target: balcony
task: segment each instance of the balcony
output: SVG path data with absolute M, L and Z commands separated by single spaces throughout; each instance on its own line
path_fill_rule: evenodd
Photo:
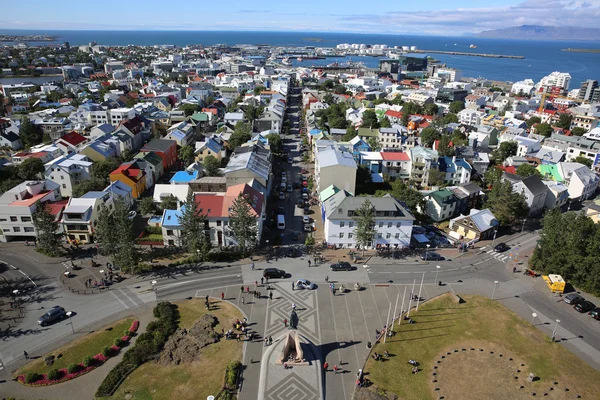
M 424 162 L 420 161 L 416 161 L 412 163 L 413 166 L 418 167 L 425 167 L 426 164 Z

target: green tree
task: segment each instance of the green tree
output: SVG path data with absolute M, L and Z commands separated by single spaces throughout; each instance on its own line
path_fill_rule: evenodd
M 215 157 L 211 155 L 209 155 L 203 160 L 202 165 L 207 176 L 213 177 L 215 176 L 219 176 L 220 174 L 220 161 Z
M 19 166 L 19 176 L 24 180 L 33 180 L 40 179 L 45 170 L 44 164 L 41 159 L 33 158 L 28 158 L 23 161 Z
M 535 127 L 535 133 L 546 137 L 550 137 L 553 132 L 553 130 L 552 126 L 547 123 L 541 123 Z
M 134 153 L 133 151 L 129 149 L 125 149 L 121 154 L 119 158 L 119 161 L 122 163 L 129 162 L 133 160 L 134 158 Z
M 259 95 L 262 91 L 266 90 L 266 87 L 261 85 L 257 85 L 253 90 L 253 94 L 255 95 Z
M 248 249 L 252 248 L 256 244 L 257 236 L 257 222 L 255 214 L 250 203 L 251 199 L 246 198 L 241 192 L 233 202 L 231 208 L 229 221 L 228 225 L 230 229 L 232 238 L 237 244 L 243 254 L 247 254 Z
M 331 93 L 327 93 L 323 98 L 323 102 L 331 106 L 332 105 L 335 103 L 333 95 Z
M 502 142 L 498 147 L 493 153 L 493 157 L 496 164 L 500 164 L 509 157 L 513 156 L 517 154 L 518 147 L 518 143 L 515 141 L 508 141 L 506 142 Z
M 559 117 L 559 121 L 557 122 L 555 126 L 561 128 L 565 130 L 569 130 L 570 129 L 573 118 L 572 114 L 562 113 Z
M 381 146 L 378 139 L 374 137 L 369 137 L 371 138 L 368 138 L 367 142 L 371 149 L 371 151 L 380 151 L 382 147 Z
M 195 154 L 195 148 L 189 145 L 184 145 L 186 146 L 182 146 L 179 150 L 179 158 L 183 161 L 185 165 L 187 165 L 193 162 Z
M 443 123 L 446 125 L 452 123 L 458 123 L 459 121 L 457 115 L 452 113 L 447 113 L 442 119 Z
M 200 258 L 204 258 L 208 254 L 207 241 L 210 243 L 210 232 L 208 226 L 206 215 L 199 213 L 199 205 L 196 201 L 193 193 L 189 192 L 184 205 L 181 209 L 181 213 L 178 219 L 179 224 L 181 228 L 181 239 L 182 245 L 190 253 L 195 255 L 199 254 Z
M 99 244 L 101 253 L 112 257 L 114 265 L 122 268 L 125 270 L 133 271 L 137 264 L 138 260 L 138 253 L 135 244 L 135 233 L 133 225 L 133 221 L 128 217 L 129 209 L 124 200 L 120 197 L 116 197 L 113 204 L 114 210 L 109 209 L 105 204 L 101 206 L 95 228 L 96 228 L 95 239 Z
M 357 130 L 351 125 L 346 128 L 346 134 L 342 137 L 342 141 L 347 142 L 354 138 L 356 135 L 357 137 Z
M 460 130 L 456 130 L 451 134 L 451 139 L 455 147 L 458 146 L 465 146 L 468 144 L 468 140 L 466 135 L 462 132 Z
M 486 184 L 487 188 L 490 188 L 494 186 L 500 182 L 502 178 L 503 172 L 501 169 L 495 166 L 492 166 L 484 172 L 484 183 Z
M 265 136 L 268 141 L 270 148 L 271 151 L 276 154 L 280 154 L 283 150 L 283 146 L 281 136 L 275 133 L 271 133 Z
M 523 163 L 516 168 L 516 171 L 517 175 L 524 177 L 528 177 L 533 175 L 537 176 L 541 178 L 542 176 L 540 172 L 532 165 L 531 164 Z
M 462 101 L 452 101 L 454 102 L 450 103 L 449 108 L 450 113 L 456 114 L 463 110 L 465 107 L 465 103 Z
M 404 202 L 408 206 L 410 210 L 413 214 L 418 215 L 420 207 L 424 206 L 424 197 L 419 191 L 414 189 L 410 187 L 403 181 L 398 179 L 392 182 L 392 188 L 391 195 L 398 200 Z
M 200 105 L 196 104 L 184 104 L 177 108 L 181 111 L 185 111 L 184 112 L 186 116 L 190 116 L 194 114 L 196 112 L 201 110 L 202 108 Z
M 436 129 L 429 127 L 422 129 L 421 133 L 420 138 L 421 136 L 421 142 L 422 146 L 427 147 L 432 147 L 435 141 L 440 139 L 441 138 L 441 134 Z
M 505 116 L 506 112 L 510 111 L 511 110 L 513 105 L 512 101 L 508 101 L 504 106 L 499 113 L 500 116 Z
M 509 226 L 513 225 L 527 216 L 528 212 L 528 207 L 526 203 L 524 195 L 513 192 L 512 185 L 510 182 L 506 181 L 494 185 L 492 189 L 488 194 L 484 207 L 490 209 L 502 226 Z
M 334 86 L 333 91 L 334 93 L 343 95 L 348 94 L 348 91 L 344 85 L 339 84 Z
M 437 114 L 439 110 L 439 107 L 434 103 L 429 103 L 424 106 L 423 111 L 425 115 L 430 115 L 432 116 Z
M 51 214 L 47 203 L 42 203 L 39 201 L 36 202 L 36 209 L 33 214 L 33 224 L 37 232 L 37 237 L 36 246 L 42 253 L 53 256 L 59 255 L 62 247 L 61 240 L 61 234 L 58 233 L 59 227 L 59 223 L 56 217 Z
M 391 128 L 391 124 L 390 120 L 386 117 L 383 117 L 380 123 L 380 127 L 383 128 Z
M 403 112 L 401 119 L 401 122 L 402 126 L 407 127 L 409 123 L 410 119 L 410 117 L 408 113 L 407 112 Z
M 379 122 L 377 116 L 377 115 L 374 111 L 370 110 L 365 110 L 362 115 L 362 127 L 370 128 L 375 129 L 379 128 Z
M 42 143 L 43 135 L 40 129 L 36 126 L 32 124 L 28 118 L 23 118 L 19 130 L 19 135 L 22 140 L 24 147 L 29 148 L 38 144 Z
M 236 124 L 233 132 L 229 140 L 229 144 L 232 150 L 236 148 L 249 141 L 252 137 L 252 130 L 251 125 L 245 123 L 239 120 Z
M 532 116 L 534 117 L 531 117 L 525 121 L 529 129 L 530 128 L 535 124 L 537 124 L 541 123 L 541 118 L 536 116 Z
M 591 168 L 593 163 L 592 160 L 589 159 L 583 156 L 577 156 L 573 161 L 584 165 L 588 167 L 589 168 Z
M 362 249 L 364 257 L 365 248 L 372 242 L 375 234 L 375 218 L 376 212 L 375 208 L 367 198 L 359 209 L 355 210 L 353 218 L 355 225 L 354 233 L 356 242 Z
M 442 171 L 441 171 L 437 168 L 431 168 L 429 171 L 429 176 L 428 180 L 429 186 L 442 186 L 445 184 L 445 180 L 446 174 Z
M 257 119 L 261 117 L 261 116 L 264 111 L 264 107 L 261 106 L 257 107 L 252 103 L 251 103 L 245 108 L 244 112 L 244 116 L 250 123 L 251 125 Z
M 96 178 L 92 178 L 87 180 L 82 181 L 74 185 L 72 189 L 72 197 L 76 198 L 82 196 L 87 193 L 91 191 L 102 191 L 107 185 L 106 181 Z
M 423 110 L 423 108 L 419 105 L 415 103 L 411 102 L 403 103 L 403 107 L 402 112 L 411 115 L 418 114 L 422 114 Z
M 450 156 L 450 157 L 455 155 L 455 150 L 453 146 L 451 144 L 452 140 L 451 136 L 447 135 L 442 135 L 440 139 L 439 140 L 439 145 L 437 150 L 439 155 L 442 156 Z
M 178 198 L 173 195 L 168 195 L 170 196 L 163 197 L 161 200 L 160 208 L 164 211 L 165 210 L 176 210 L 178 206 Z
M 585 129 L 584 129 L 580 127 L 573 127 L 575 128 L 571 129 L 571 134 L 574 136 L 581 136 L 586 133 Z
M 145 197 L 138 201 L 138 209 L 142 215 L 151 215 L 155 213 L 156 211 L 156 204 L 154 203 L 154 199 L 151 197 Z
M 109 158 L 102 161 L 96 162 L 92 165 L 91 174 L 92 177 L 101 180 L 107 184 L 108 184 L 109 180 L 110 173 L 116 169 L 119 165 L 119 161 L 114 158 Z

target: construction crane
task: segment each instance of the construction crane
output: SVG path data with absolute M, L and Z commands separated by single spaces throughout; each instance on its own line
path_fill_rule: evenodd
M 543 93 L 541 98 L 540 105 L 537 111 L 538 113 L 542 113 L 544 110 L 546 98 L 555 99 L 553 98 L 557 98 L 566 99 L 575 102 L 584 104 L 588 102 L 584 101 L 579 101 L 581 100 L 571 98 L 567 96 L 553 94 L 551 93 L 546 92 L 544 93 Z

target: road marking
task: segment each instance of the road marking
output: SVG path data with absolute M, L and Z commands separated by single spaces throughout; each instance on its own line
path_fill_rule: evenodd
M 130 301 L 137 307 L 139 307 L 139 306 L 136 301 L 135 301 L 129 296 L 125 293 L 123 289 L 122 289 L 117 290 L 121 293 Z
M 190 283 L 195 282 L 205 281 L 231 277 L 241 277 L 241 275 L 239 274 L 231 274 L 229 275 L 225 275 L 217 276 L 209 278 L 202 278 L 191 280 L 180 282 L 165 285 L 156 287 L 158 288 L 156 290 L 169 288 L 179 286 Z
M 129 309 L 131 307 L 128 307 L 126 303 L 120 298 L 118 297 L 114 291 L 109 291 L 109 293 L 110 293 L 122 304 L 125 309 Z

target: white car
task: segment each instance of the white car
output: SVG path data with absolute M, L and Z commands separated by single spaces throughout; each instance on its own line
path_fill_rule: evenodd
M 314 290 L 316 287 L 317 286 L 313 283 L 305 279 L 300 279 L 295 282 L 295 288 L 298 289 Z
M 304 200 L 308 200 L 308 194 L 306 193 L 302 193 L 302 199 Z
M 130 211 L 128 214 L 127 218 L 131 220 L 133 220 L 136 216 L 137 215 L 136 211 Z
M 284 192 L 279 192 L 279 200 L 285 200 L 285 196 Z
M 286 183 L 287 181 L 287 180 L 286 176 L 282 176 L 281 181 L 282 183 Z
M 304 231 L 307 232 L 313 232 L 313 230 L 314 230 L 312 225 L 310 224 L 305 224 L 304 227 Z
M 283 191 L 286 189 L 286 185 L 285 183 L 281 183 L 280 186 L 280 190 Z
M 304 217 L 303 215 L 303 223 L 308 224 L 311 222 L 311 218 L 309 216 L 305 215 Z
M 282 171 L 281 176 L 283 177 L 287 176 L 287 172 L 286 171 Z

